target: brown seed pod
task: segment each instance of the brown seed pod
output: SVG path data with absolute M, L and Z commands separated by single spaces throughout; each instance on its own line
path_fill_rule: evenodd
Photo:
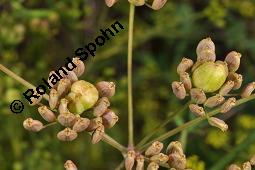
M 178 99 L 184 99 L 186 96 L 186 91 L 183 83 L 181 82 L 174 81 L 172 84 L 172 88 L 173 92 Z
M 190 91 L 190 95 L 192 100 L 196 103 L 199 104 L 203 104 L 206 100 L 206 96 L 203 90 L 199 88 L 192 88 Z
M 104 126 L 103 125 L 99 125 L 101 126 L 97 127 L 95 131 L 93 132 L 92 137 L 92 144 L 96 144 L 97 143 L 102 139 L 105 132 L 104 130 Z
M 201 117 L 205 116 L 205 113 L 204 108 L 199 106 L 195 104 L 190 104 L 189 107 L 190 111 L 195 114 L 195 116 Z
M 103 119 L 103 125 L 107 128 L 112 128 L 117 122 L 119 118 L 118 117 L 112 110 L 108 109 L 102 117 Z
M 233 98 L 229 98 L 221 107 L 220 111 L 221 113 L 225 113 L 231 110 L 236 104 L 236 98 L 232 97 Z
M 69 128 L 65 128 L 65 129 L 61 131 L 57 134 L 57 138 L 62 141 L 72 141 L 77 138 L 78 135 L 77 132 L 76 132 L 73 130 Z
M 144 170 L 144 156 L 142 155 L 138 155 L 136 158 L 136 164 L 137 162 L 136 166 L 136 170 Z
M 187 161 L 185 156 L 184 154 L 172 153 L 169 155 L 169 159 L 168 163 L 170 167 L 178 169 L 185 169 Z
M 78 78 L 74 71 L 68 71 L 66 76 L 65 74 L 62 75 L 64 80 L 65 77 L 65 79 L 69 79 L 71 82 L 72 83 L 76 82 L 77 80 L 78 82 Z
M 248 160 L 247 162 L 243 163 L 242 168 L 243 166 L 243 170 L 252 170 L 251 164 Z
M 53 89 L 51 89 L 49 95 L 49 105 L 51 109 L 51 110 L 55 109 L 58 104 L 59 100 L 59 98 L 57 90 Z
M 228 125 L 222 120 L 215 117 L 210 117 L 208 121 L 210 125 L 216 127 L 220 129 L 224 132 L 227 131 L 228 127 Z
M 114 4 L 118 2 L 118 0 L 105 0 L 105 2 L 108 7 L 112 7 Z
M 154 142 L 153 142 L 151 146 L 145 151 L 145 155 L 149 157 L 150 156 L 152 156 L 160 153 L 163 148 L 163 143 L 159 142 L 160 141 L 156 141 Z
M 169 144 L 166 150 L 167 155 L 168 154 L 175 153 L 182 155 L 180 154 L 184 154 L 183 151 L 181 143 L 178 141 L 174 141 L 170 143 Z
M 35 95 L 40 96 L 38 97 L 39 98 L 31 97 L 32 104 L 29 103 L 30 106 L 34 106 L 40 103 L 43 97 L 43 95 L 41 95 L 36 92 L 35 93 Z M 34 89 L 35 92 L 37 90 Z
M 70 102 L 66 99 L 64 98 L 60 100 L 60 102 L 58 110 L 60 114 L 68 113 L 69 112 L 68 107 L 68 103 Z
M 252 82 L 248 84 L 243 90 L 241 94 L 242 99 L 243 98 L 246 98 L 250 96 L 255 89 L 255 82 Z
M 107 97 L 103 97 L 99 99 L 96 104 L 93 108 L 93 115 L 97 117 L 101 116 L 105 113 L 107 109 L 110 105 L 110 103 Z
M 209 98 L 208 98 L 204 104 L 204 106 L 211 108 L 215 107 L 221 104 L 225 101 L 225 99 L 222 95 L 218 94 L 216 94 L 216 95 Z
M 228 80 L 230 81 L 228 81 L 223 85 L 219 91 L 219 94 L 223 96 L 227 95 L 233 88 L 235 84 L 234 81 Z
M 89 125 L 90 124 L 90 120 L 86 118 L 83 118 L 79 117 L 75 123 L 73 127 L 73 130 L 77 132 L 81 132 L 85 130 Z
M 212 61 L 214 62 L 216 57 L 214 58 L 209 57 L 208 59 L 208 52 L 204 52 L 206 51 L 209 51 L 211 53 L 215 52 L 215 45 L 211 39 L 210 37 L 203 39 L 198 43 L 196 51 L 197 55 L 197 61 Z M 211 60 L 206 60 L 209 59 Z
M 47 106 L 40 106 L 38 109 L 39 114 L 43 117 L 43 120 L 44 118 L 47 122 L 51 122 L 55 121 L 56 117 L 54 113 L 49 109 L 48 110 Z
M 241 54 L 235 51 L 230 51 L 232 52 L 228 53 L 225 59 L 225 62 L 227 62 L 229 71 L 232 72 L 233 72 L 237 71 L 240 65 Z
M 206 50 L 201 51 L 198 56 L 197 59 L 197 61 L 204 62 L 211 62 L 209 61 L 214 62 L 216 59 L 216 55 L 215 51 L 213 51 L 209 49 L 204 49 Z
M 230 72 L 228 76 L 228 80 L 230 80 L 234 81 L 234 85 L 235 84 L 233 88 L 233 90 L 236 90 L 240 88 L 242 84 L 243 80 L 243 78 L 241 74 L 237 74 L 237 73 Z
M 228 168 L 228 170 L 241 170 L 241 168 L 235 164 L 231 164 Z
M 146 0 L 146 5 L 154 10 L 158 10 L 162 8 L 165 4 L 167 1 L 168 0 Z
M 96 118 L 95 118 L 91 120 L 89 125 L 86 130 L 87 131 L 93 131 L 94 130 L 103 124 L 103 122 L 102 117 L 98 117 Z
M 251 165 L 254 166 L 255 166 L 255 155 L 253 155 L 250 160 Z
M 81 61 L 78 57 L 74 57 L 76 58 L 73 58 L 73 62 L 77 67 L 73 69 L 73 72 L 78 76 L 76 77 L 80 77 L 82 74 L 83 76 L 83 74 L 85 70 L 85 63 L 84 65 L 83 61 Z M 115 0 L 109 0 L 111 1 L 107 0 L 105 0 L 109 2 L 112 1 L 117 1 Z
M 158 164 L 154 162 L 150 162 L 147 168 L 147 170 L 158 170 L 159 169 L 159 165 Z
M 150 161 L 155 162 L 159 164 L 163 163 L 161 164 L 167 163 L 167 162 L 169 158 L 168 156 L 162 153 L 158 153 L 160 154 L 154 155 L 151 157 L 150 156 Z
M 66 127 L 72 127 L 76 121 L 76 119 L 77 119 L 75 115 L 70 112 L 66 112 L 66 113 L 59 114 L 57 118 L 58 122 L 62 125 Z
M 134 150 L 129 150 L 127 153 L 126 157 L 125 158 L 125 166 L 126 170 L 132 170 L 133 166 L 134 166 L 136 154 Z
M 23 127 L 27 130 L 34 132 L 37 132 L 43 129 L 43 125 L 40 121 L 36 120 L 34 120 L 31 118 L 27 118 L 23 123 Z
M 186 90 L 190 90 L 192 88 L 192 84 L 191 79 L 188 73 L 186 72 L 184 72 L 180 74 L 180 81 L 183 83 Z
M 98 82 L 96 85 L 96 87 L 99 93 L 100 97 L 108 97 L 108 98 L 113 96 L 115 93 L 115 84 L 113 82 L 101 81 L 102 82 Z
M 185 72 L 189 70 L 193 65 L 193 61 L 192 60 L 187 58 L 183 58 L 179 65 L 177 67 L 177 73 L 180 74 Z
M 141 6 L 145 4 L 145 0 L 128 0 L 129 2 L 136 6 Z
M 63 78 L 65 79 L 61 79 L 58 84 L 57 88 L 58 96 L 62 96 L 68 93 L 69 90 L 71 86 L 71 81 L 69 79 Z
M 76 166 L 71 160 L 67 160 L 64 165 L 64 168 L 67 170 L 78 170 Z

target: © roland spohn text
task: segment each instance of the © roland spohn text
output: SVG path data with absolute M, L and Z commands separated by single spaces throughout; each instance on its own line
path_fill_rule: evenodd
M 30 104 L 32 104 L 36 101 L 43 95 L 45 94 L 47 89 L 46 88 L 50 89 L 60 81 L 63 77 L 67 76 L 69 71 L 71 71 L 77 67 L 74 63 L 71 58 L 67 57 L 67 63 L 63 66 L 53 72 L 49 75 L 48 79 L 42 78 L 42 80 L 43 84 L 41 84 L 34 89 L 29 89 L 25 92 L 23 94 Z M 111 25 L 111 27 L 104 30 L 100 28 L 101 35 L 100 35 L 96 38 L 94 42 L 89 43 L 83 47 L 79 48 L 75 50 L 75 54 L 81 61 L 85 61 L 91 54 L 94 58 L 97 47 L 103 46 L 105 44 L 106 40 L 110 40 L 110 36 L 111 37 L 115 36 L 115 34 L 119 33 L 120 30 L 125 28 L 119 23 L 121 22 L 116 21 L 115 23 Z

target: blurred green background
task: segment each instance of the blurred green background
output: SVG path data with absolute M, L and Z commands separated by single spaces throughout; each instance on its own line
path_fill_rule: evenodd
M 136 8 L 134 35 L 134 86 L 135 141 L 139 142 L 144 135 L 149 133 L 157 125 L 165 119 L 168 114 L 183 106 L 184 102 L 178 101 L 173 95 L 170 88 L 170 83 L 178 78 L 175 70 L 182 57 L 196 58 L 195 51 L 197 43 L 205 37 L 210 36 L 216 44 L 217 59 L 223 59 L 229 51 L 234 50 L 242 52 L 242 64 L 238 72 L 244 75 L 245 83 L 255 80 L 255 0 L 249 0 L 181 0 L 169 0 L 165 6 L 159 11 L 154 11 L 145 6 Z M 86 62 L 88 72 L 81 78 L 93 83 L 103 80 L 116 82 L 117 93 L 111 100 L 111 106 L 119 115 L 120 119 L 117 125 L 106 133 L 122 144 L 127 146 L 127 83 L 126 79 L 128 19 L 129 6 L 127 0 L 122 0 L 111 8 L 107 8 L 103 0 L 77 0 L 73 1 L 65 0 L 0 0 L 0 62 L 19 75 L 35 85 L 40 85 L 42 77 L 47 77 L 49 72 L 63 65 L 66 57 L 74 56 L 74 50 L 94 40 L 99 34 L 99 29 L 108 27 L 117 20 L 126 28 L 99 49 L 95 57 Z M 38 115 L 37 108 L 28 105 L 22 94 L 27 89 L 0 71 L 0 170 L 63 170 L 63 164 L 68 159 L 73 160 L 80 170 L 89 169 L 98 170 L 113 169 L 122 161 L 122 156 L 117 150 L 102 142 L 92 146 L 89 134 L 83 133 L 75 141 L 68 143 L 60 142 L 56 137 L 57 132 L 62 128 L 58 125 L 50 127 L 38 133 L 31 133 L 23 129 L 22 123 L 25 118 L 30 117 L 42 120 Z M 240 163 L 248 160 L 251 155 L 255 153 L 255 103 L 254 101 L 236 108 L 222 118 L 228 122 L 230 128 L 227 133 L 222 133 L 217 129 L 208 126 L 206 122 L 187 131 L 185 151 L 188 158 L 188 166 L 196 170 L 222 170 L 232 162 Z M 21 99 L 25 104 L 25 109 L 22 114 L 16 115 L 10 111 L 9 106 L 14 99 Z M 187 110 L 186 113 L 179 117 L 157 135 L 173 128 L 180 123 L 194 118 Z M 179 140 L 179 134 L 165 141 L 165 146 L 172 140 Z

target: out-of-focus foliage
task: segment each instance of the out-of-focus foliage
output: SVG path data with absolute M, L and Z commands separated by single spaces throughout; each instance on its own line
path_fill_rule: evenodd
M 217 45 L 217 58 L 222 60 L 229 51 L 235 49 L 243 54 L 240 72 L 244 75 L 246 82 L 254 80 L 255 74 L 254 68 L 255 62 L 255 1 L 248 0 L 176 1 L 170 0 L 160 11 L 153 11 L 146 7 L 137 7 L 136 12 L 134 34 L 134 98 L 135 138 L 137 142 L 176 109 L 183 106 L 172 94 L 170 88 L 170 82 L 177 79 L 176 68 L 178 62 L 185 56 L 195 59 L 195 49 L 198 41 L 207 36 L 211 37 Z M 47 77 L 49 72 L 63 65 L 66 57 L 74 55 L 74 50 L 92 41 L 100 34 L 99 29 L 106 28 L 116 20 L 124 25 L 125 29 L 99 49 L 95 57 L 87 62 L 87 74 L 83 76 L 93 82 L 103 80 L 110 80 L 115 82 L 117 86 L 116 96 L 112 98 L 111 105 L 119 113 L 120 121 L 108 134 L 124 145 L 127 145 L 127 92 L 126 69 L 128 18 L 128 2 L 124 0 L 119 2 L 113 8 L 107 8 L 103 0 L 49 1 L 32 1 L 0 0 L 0 62 L 35 85 L 40 85 L 42 77 Z M 31 117 L 41 120 L 35 108 L 28 105 L 22 94 L 27 89 L 0 72 L 0 129 L 0 156 L 1 170 L 62 170 L 65 160 L 72 159 L 80 169 L 114 169 L 122 159 L 121 154 L 110 146 L 102 142 L 96 145 L 91 145 L 89 135 L 83 133 L 76 141 L 69 143 L 64 143 L 57 140 L 56 134 L 61 128 L 57 126 L 53 126 L 36 134 L 25 131 L 22 126 L 23 120 L 27 117 Z M 214 166 L 238 145 L 247 139 L 254 130 L 255 109 L 254 102 L 249 105 L 235 109 L 226 118 L 230 126 L 230 130 L 226 136 L 206 124 L 192 128 L 188 132 L 186 151 L 191 166 L 197 163 L 201 170 Z M 10 112 L 9 107 L 10 102 L 15 99 L 21 99 L 25 104 L 25 109 L 22 114 L 16 115 Z M 253 144 L 240 151 L 231 161 L 240 161 L 247 160 L 251 151 L 255 152 Z M 183 115 L 183 120 L 187 121 L 191 119 L 190 113 L 186 112 Z M 176 125 L 172 123 L 160 132 L 172 129 Z M 166 143 L 179 137 L 177 134 L 174 138 L 168 139 Z M 199 158 L 204 158 L 201 162 Z

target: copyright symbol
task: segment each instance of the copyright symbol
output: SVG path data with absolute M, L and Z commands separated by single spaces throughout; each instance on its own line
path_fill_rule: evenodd
M 22 112 L 24 108 L 24 107 L 23 103 L 19 100 L 15 100 L 11 103 L 10 108 L 12 112 L 17 114 Z

